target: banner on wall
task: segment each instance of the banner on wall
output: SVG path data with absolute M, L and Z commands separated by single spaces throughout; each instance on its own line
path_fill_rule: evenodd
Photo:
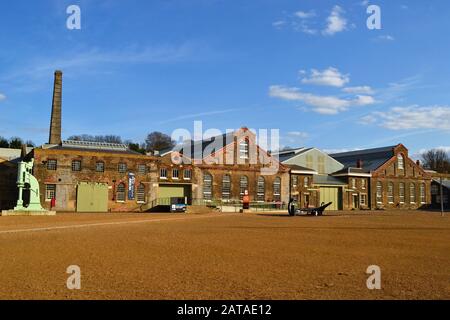
M 135 196 L 135 174 L 131 173 L 129 173 L 128 176 L 129 181 L 128 182 L 128 199 L 130 200 L 134 200 Z

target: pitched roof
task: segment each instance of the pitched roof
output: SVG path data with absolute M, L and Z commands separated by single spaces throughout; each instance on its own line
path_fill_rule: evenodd
M 366 170 L 362 168 L 348 167 L 346 167 L 334 173 L 331 175 L 336 176 L 359 176 L 357 175 L 366 176 L 370 176 L 371 174 L 366 172 Z
M 317 172 L 315 170 L 304 167 L 298 165 L 292 164 L 285 164 L 285 166 L 289 168 L 293 171 L 298 171 L 303 172 L 307 174 L 317 174 Z
M 279 161 L 282 162 L 283 162 L 292 158 L 300 154 L 304 153 L 313 149 L 314 148 L 306 148 L 302 147 L 300 148 L 284 150 L 277 152 L 273 152 L 272 155 L 276 155 L 279 157 Z
M 189 140 L 177 145 L 172 148 L 165 149 L 160 151 L 160 155 L 163 156 L 173 151 L 179 152 L 183 155 L 186 150 L 190 151 L 190 155 L 184 155 L 193 159 L 202 159 L 204 156 L 204 151 L 212 142 L 221 143 L 220 147 L 224 147 L 234 141 L 235 132 L 230 132 L 221 135 L 208 138 L 205 138 L 201 140 Z
M 373 171 L 377 169 L 394 156 L 394 148 L 397 146 L 390 146 L 386 147 L 369 149 L 347 152 L 331 154 L 329 155 L 343 164 L 345 168 L 353 167 L 357 165 L 358 160 L 362 160 L 362 167 L 365 172 Z
M 0 157 L 6 160 L 11 161 L 21 158 L 21 156 L 22 150 L 20 149 L 0 148 Z M 30 151 L 34 148 L 30 147 L 27 147 L 27 153 L 32 152 Z
M 139 153 L 131 150 L 126 146 L 128 145 L 120 144 L 106 143 L 100 142 L 80 141 L 66 140 L 68 141 L 63 141 L 61 145 L 52 146 L 47 149 L 60 150 L 70 150 L 87 151 L 91 151 L 122 154 L 139 155 L 143 155 Z
M 443 179 L 442 182 L 442 186 L 450 190 L 450 180 L 446 179 Z M 440 179 L 433 179 L 433 181 L 439 184 L 440 184 Z
M 326 175 L 314 175 L 313 182 L 314 184 L 319 185 L 334 185 L 343 186 L 347 185 L 346 183 L 332 176 Z

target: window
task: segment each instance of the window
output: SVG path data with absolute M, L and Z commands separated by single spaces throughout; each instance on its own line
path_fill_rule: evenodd
M 127 165 L 124 163 L 119 163 L 118 166 L 118 172 L 121 173 L 126 173 L 127 169 Z
M 229 200 L 231 195 L 231 176 L 229 175 L 224 175 L 222 181 L 222 199 Z
M 276 177 L 274 181 L 273 188 L 273 193 L 274 201 L 276 202 L 280 202 L 281 200 L 281 179 L 280 177 Z
M 423 182 L 420 186 L 420 196 L 421 202 L 422 204 L 426 203 L 426 196 L 425 189 L 425 185 Z
M 160 178 L 163 179 L 167 179 L 167 169 L 165 168 L 161 168 L 160 171 Z
M 388 185 L 388 203 L 392 204 L 393 202 L 394 204 L 394 184 L 391 182 L 389 182 Z
M 241 176 L 240 179 L 240 200 L 242 200 L 245 194 L 245 191 L 248 191 L 248 178 L 245 176 Z
M 213 176 L 208 173 L 205 173 L 203 177 L 203 198 L 206 200 L 212 200 L 212 185 L 213 181 L 212 177 Z
M 309 187 L 309 177 L 305 177 L 304 180 L 304 187 Z
M 361 181 L 361 187 L 362 189 L 366 189 L 366 181 L 367 180 L 363 179 Z
M 400 170 L 404 170 L 404 158 L 402 154 L 398 154 L 397 158 L 398 168 Z
M 240 142 L 239 149 L 240 159 L 248 159 L 249 157 L 249 143 L 247 139 L 245 139 Z
M 260 202 L 264 202 L 265 200 L 265 178 L 260 176 L 257 181 L 257 191 L 256 200 Z
M 125 202 L 125 195 L 126 197 L 125 190 L 125 185 L 124 183 L 120 183 L 117 187 L 116 201 L 119 202 Z
M 104 172 L 105 168 L 105 166 L 104 162 L 96 162 L 96 172 Z
M 383 187 L 381 182 L 377 182 L 376 193 L 376 200 L 378 204 L 381 204 L 383 201 Z
M 415 203 L 416 201 L 416 188 L 414 183 L 410 183 L 410 203 Z
M 76 160 L 72 161 L 72 171 L 76 171 L 77 172 L 81 171 L 81 161 L 79 160 Z
M 399 186 L 399 200 L 401 204 L 405 203 L 405 185 L 404 183 L 400 183 Z
M 51 159 L 47 161 L 47 170 L 53 170 L 51 171 L 57 170 L 57 160 Z
M 183 173 L 183 178 L 186 180 L 191 180 L 192 176 L 192 171 L 189 169 L 185 169 Z
M 296 189 L 298 185 L 298 176 L 295 175 L 291 177 L 291 183 L 292 189 Z
M 360 197 L 360 205 L 362 206 L 366 206 L 367 204 L 367 195 L 365 194 L 361 194 Z
M 51 184 L 47 185 L 46 186 L 46 200 L 51 200 L 55 198 L 56 198 L 56 185 L 53 184 L 49 185 Z
M 137 170 L 138 168 L 138 174 L 144 175 L 147 174 L 147 166 L 142 164 L 139 164 Z
M 144 184 L 141 183 L 137 188 L 136 198 L 138 203 L 145 203 L 146 201 L 145 192 L 145 188 Z
M 175 169 L 172 169 L 172 179 L 179 179 L 179 170 L 177 168 L 173 168 Z
M 352 178 L 351 181 L 352 189 L 356 189 L 356 179 Z

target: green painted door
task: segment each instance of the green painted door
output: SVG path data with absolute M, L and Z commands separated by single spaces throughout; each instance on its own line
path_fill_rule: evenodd
M 108 184 L 92 183 L 79 183 L 77 190 L 77 212 L 108 212 Z
M 340 210 L 339 188 L 333 187 L 320 187 L 320 203 L 324 203 L 326 204 L 332 201 L 332 205 L 331 205 L 326 209 L 329 210 Z

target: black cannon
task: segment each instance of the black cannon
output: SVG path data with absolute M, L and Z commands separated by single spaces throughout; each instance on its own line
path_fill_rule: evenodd
M 290 216 L 294 216 L 297 214 L 306 213 L 307 215 L 322 216 L 327 207 L 329 207 L 332 203 L 333 202 L 328 202 L 330 203 L 324 204 L 322 206 L 314 208 L 305 208 L 301 209 L 293 210 L 291 206 L 289 206 L 289 214 Z

